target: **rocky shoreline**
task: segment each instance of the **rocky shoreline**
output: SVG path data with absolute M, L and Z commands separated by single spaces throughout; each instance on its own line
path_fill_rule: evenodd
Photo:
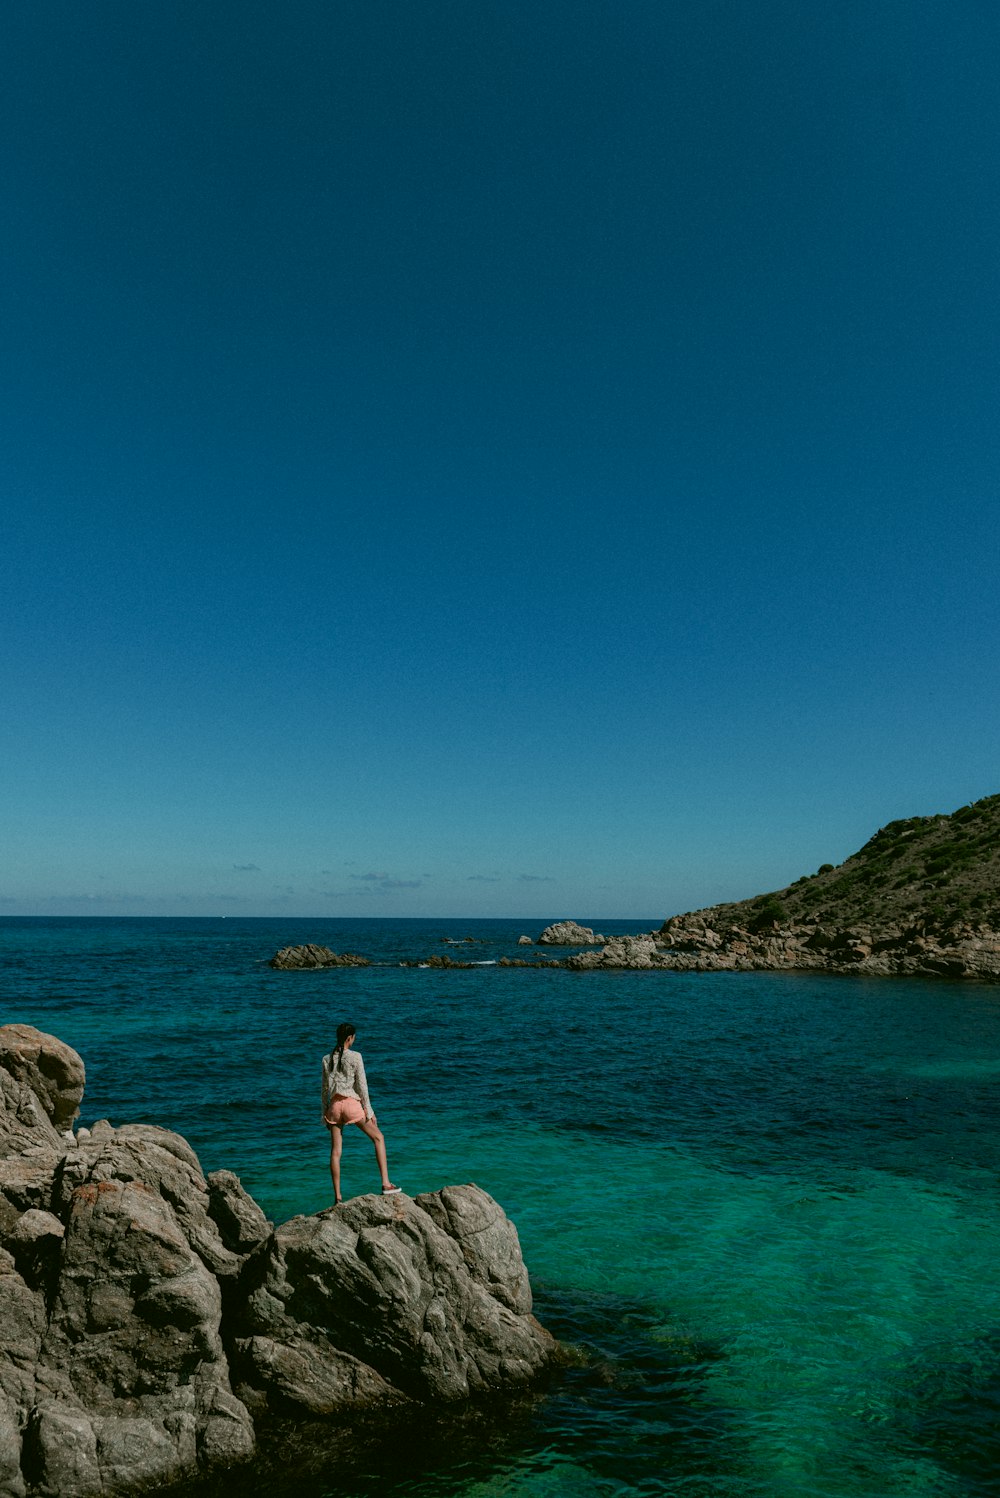
M 669 918 L 658 931 L 643 935 L 611 937 L 599 951 L 576 952 L 564 960 L 562 965 L 574 971 L 625 968 L 639 970 L 657 969 L 684 972 L 801 970 L 805 971 L 882 976 L 912 976 L 1000 981 L 1000 932 L 986 926 L 959 925 L 942 931 L 926 921 L 905 925 L 857 923 L 847 927 L 826 926 L 816 921 L 782 924 L 776 921 L 756 931 L 739 924 L 723 924 L 718 907 Z
M 599 951 L 580 951 L 566 958 L 563 965 L 575 971 L 622 968 L 704 972 L 796 970 L 888 976 L 918 976 L 1000 981 L 1000 932 L 985 924 L 956 923 L 943 928 L 926 919 L 906 924 L 859 922 L 846 926 L 827 925 L 816 919 L 800 922 L 767 921 L 756 928 L 726 919 L 727 907 L 714 907 L 669 918 L 657 931 L 642 935 L 610 937 Z
M 758 929 L 722 918 L 723 906 L 670 917 L 658 930 L 638 935 L 598 936 L 573 922 L 560 922 L 537 937 L 537 946 L 589 946 L 561 958 L 500 957 L 496 965 L 501 968 L 562 969 L 576 972 L 619 969 L 694 972 L 799 970 L 830 973 L 1000 981 L 1000 932 L 987 925 L 962 924 L 942 930 L 930 922 L 834 925 L 814 921 L 780 923 L 776 921 Z M 400 966 L 440 971 L 471 968 L 480 964 L 453 960 L 448 955 L 434 954 L 424 959 L 403 959 Z M 279 966 L 288 969 L 357 965 L 359 961 L 334 963 L 296 962 L 288 956 Z
M 91 1498 L 157 1488 L 252 1458 L 258 1438 L 255 1423 L 274 1416 L 335 1419 L 361 1409 L 399 1409 L 530 1385 L 556 1357 L 556 1343 L 531 1315 L 531 1293 L 514 1226 L 495 1201 L 474 1185 L 453 1186 L 414 1198 L 370 1196 L 274 1227 L 229 1170 L 204 1175 L 194 1151 L 180 1135 L 145 1123 L 115 1127 L 105 1120 L 73 1133 L 85 1084 L 84 1062 L 68 1045 L 27 1025 L 0 1026 L 0 1498 Z
M 655 938 L 659 959 L 656 965 L 689 971 L 752 971 L 801 970 L 881 976 L 912 976 L 1000 981 L 1000 932 L 984 925 L 961 925 L 943 931 L 924 921 L 907 925 L 858 923 L 843 927 L 826 926 L 818 922 L 773 924 L 765 932 L 734 925 L 720 928 L 712 923 L 712 910 L 674 917 L 667 921 Z

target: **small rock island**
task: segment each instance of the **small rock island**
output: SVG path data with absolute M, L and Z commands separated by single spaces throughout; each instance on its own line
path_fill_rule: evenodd
M 153 1125 L 99 1123 L 73 1133 L 86 1081 L 83 1061 L 69 1046 L 27 1024 L 0 1026 L 0 1498 L 88 1498 L 147 1490 L 251 1458 L 256 1444 L 255 1420 L 269 1412 L 335 1418 L 355 1409 L 464 1398 L 533 1381 L 553 1359 L 557 1344 L 533 1317 L 531 1292 L 515 1228 L 495 1200 L 473 1185 L 458 1185 L 414 1198 L 369 1196 L 274 1227 L 230 1170 L 203 1173 L 196 1154 L 181 1136 Z

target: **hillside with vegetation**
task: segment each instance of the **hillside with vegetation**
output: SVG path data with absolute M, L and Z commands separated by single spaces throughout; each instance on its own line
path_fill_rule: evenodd
M 759 968 L 800 967 L 892 973 L 926 973 L 944 976 L 1000 978 L 1000 795 L 992 795 L 947 815 L 920 816 L 894 821 L 879 829 L 859 851 L 837 866 L 828 864 L 784 887 L 749 899 L 670 917 L 655 936 L 666 966 L 702 968 Z

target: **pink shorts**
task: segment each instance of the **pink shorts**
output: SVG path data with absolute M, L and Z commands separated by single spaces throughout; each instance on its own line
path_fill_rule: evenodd
M 359 1100 L 353 1097 L 335 1094 L 328 1105 L 324 1118 L 327 1125 L 335 1125 L 341 1127 L 351 1124 L 361 1124 L 365 1118 L 365 1110 Z

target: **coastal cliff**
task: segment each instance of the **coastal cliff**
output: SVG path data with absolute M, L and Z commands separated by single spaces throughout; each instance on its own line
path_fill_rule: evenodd
M 878 830 L 861 849 L 838 866 L 828 864 L 782 888 L 749 899 L 670 916 L 656 932 L 608 938 L 601 950 L 573 952 L 559 964 L 575 971 L 618 968 L 687 971 L 769 971 L 787 969 L 878 975 L 907 975 L 1000 981 L 1000 794 L 965 806 L 948 816 L 923 816 L 895 821 Z M 564 922 L 541 935 L 538 942 L 554 940 L 549 933 L 571 927 L 575 943 L 582 945 L 587 928 Z
M 250 1458 L 256 1444 L 255 1419 L 267 1413 L 335 1417 L 359 1408 L 451 1400 L 532 1381 L 552 1359 L 556 1344 L 531 1315 L 531 1293 L 514 1226 L 491 1197 L 470 1184 L 412 1198 L 369 1196 L 274 1227 L 229 1170 L 204 1175 L 194 1152 L 181 1136 L 146 1123 L 113 1127 L 106 1120 L 73 1134 L 86 1079 L 82 1060 L 68 1045 L 27 1025 L 0 1026 L 0 1498 L 91 1498 L 152 1488 Z
M 879 829 L 860 850 L 838 866 L 826 864 L 788 886 L 750 899 L 673 916 L 654 935 L 662 965 L 680 969 L 801 969 L 880 974 L 907 974 L 956 978 L 1000 979 L 1000 794 L 963 806 L 950 815 L 922 816 L 894 821 Z

